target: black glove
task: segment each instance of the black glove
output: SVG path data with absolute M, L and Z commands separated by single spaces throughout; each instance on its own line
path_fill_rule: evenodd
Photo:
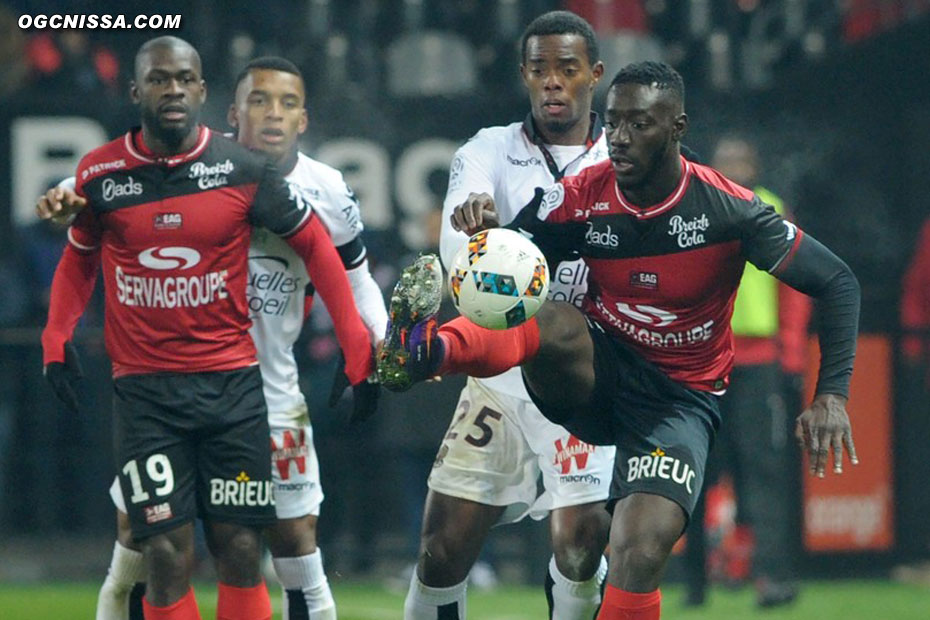
M 45 376 L 60 400 L 73 412 L 77 412 L 79 408 L 76 388 L 79 382 L 83 377 L 83 372 L 78 354 L 74 345 L 69 341 L 64 346 L 65 362 L 52 362 L 46 365 L 44 371 Z
M 378 399 L 380 395 L 380 383 L 367 379 L 352 387 L 353 397 L 353 407 L 349 419 L 350 424 L 359 424 L 368 420 L 376 412 Z M 344 356 L 340 354 L 336 371 L 328 403 L 330 408 L 334 408 L 337 404 L 346 388 L 350 386 L 350 382 L 344 371 L 345 363 Z

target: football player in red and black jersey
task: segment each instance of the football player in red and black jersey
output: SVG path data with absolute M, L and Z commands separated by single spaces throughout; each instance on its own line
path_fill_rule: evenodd
M 572 257 L 583 257 L 589 268 L 589 288 L 580 310 L 568 303 L 547 302 L 533 319 L 511 329 L 491 332 L 461 317 L 439 327 L 423 300 L 439 298 L 431 290 L 440 284 L 438 258 L 422 257 L 404 272 L 392 296 L 389 330 L 377 365 L 385 387 L 403 390 L 412 382 L 451 372 L 487 377 L 519 364 L 529 393 L 544 415 L 586 442 L 618 448 L 611 495 L 610 567 L 599 619 L 655 620 L 660 617 L 660 581 L 671 549 L 683 531 L 700 492 L 707 455 L 721 420 L 717 400 L 727 387 L 733 356 L 730 320 L 736 291 L 746 260 L 819 301 L 821 362 L 815 400 L 797 419 L 796 434 L 811 456 L 812 474 L 823 476 L 832 451 L 834 472 L 841 473 L 844 445 L 853 464 L 857 462 L 846 405 L 855 350 L 859 308 L 859 284 L 849 268 L 825 247 L 780 216 L 754 194 L 710 168 L 682 158 L 679 144 L 688 127 L 681 76 L 667 64 L 647 62 L 627 66 L 614 77 L 608 92 L 604 119 L 610 159 L 536 192 L 536 197 L 507 227 L 523 232 L 542 248 L 551 264 Z M 454 210 L 453 226 L 471 234 L 497 224 L 497 214 L 491 206 L 474 200 Z
M 76 192 L 87 203 L 69 230 L 69 240 L 54 278 L 48 324 L 42 336 L 46 373 L 57 393 L 74 406 L 74 350 L 67 342 L 92 290 L 98 265 L 102 266 L 106 298 L 106 340 L 114 371 L 114 421 L 120 485 L 126 501 L 134 538 L 142 544 L 148 570 L 144 610 L 146 618 L 199 618 L 190 582 L 193 556 L 193 519 L 203 516 L 220 583 L 218 613 L 223 618 L 271 618 L 270 600 L 260 575 L 260 528 L 274 521 L 267 414 L 246 303 L 247 257 L 252 226 L 262 226 L 283 237 L 304 261 L 315 286 L 333 312 L 336 332 L 346 358 L 345 372 L 362 409 L 374 406 L 375 388 L 366 381 L 372 370 L 369 337 L 355 307 L 344 268 L 328 234 L 305 199 L 287 186 L 273 162 L 199 125 L 200 108 L 206 96 L 199 57 L 192 45 L 173 37 L 159 37 L 144 44 L 137 53 L 132 98 L 140 106 L 142 126 L 84 156 L 78 168 Z

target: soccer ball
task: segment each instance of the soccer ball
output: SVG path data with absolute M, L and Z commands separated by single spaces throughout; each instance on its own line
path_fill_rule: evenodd
M 519 325 L 534 316 L 546 299 L 549 286 L 549 270 L 543 254 L 535 244 L 517 232 L 502 228 L 494 228 L 474 234 L 455 256 L 449 268 L 450 289 L 454 304 L 461 314 L 480 326 L 492 329 L 505 329 Z

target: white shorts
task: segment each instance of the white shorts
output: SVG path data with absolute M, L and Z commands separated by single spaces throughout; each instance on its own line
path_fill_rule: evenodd
M 611 446 L 595 446 L 580 441 L 562 427 L 547 420 L 532 402 L 492 390 L 469 378 L 461 395 L 451 424 L 438 453 L 428 483 L 429 488 L 439 493 L 488 505 L 507 506 L 498 524 L 515 522 L 528 515 L 537 520 L 544 518 L 553 509 L 607 500 L 614 464 L 615 448 Z M 537 480 L 542 475 L 544 491 L 538 494 Z
M 270 418 L 271 426 L 272 475 L 274 488 L 274 499 L 277 519 L 291 519 L 311 515 L 318 516 L 324 496 L 320 481 L 318 461 L 313 442 L 313 435 L 306 404 L 298 407 L 287 416 L 277 416 Z M 117 476 L 110 488 L 110 497 L 119 511 L 126 513 L 126 507 Z

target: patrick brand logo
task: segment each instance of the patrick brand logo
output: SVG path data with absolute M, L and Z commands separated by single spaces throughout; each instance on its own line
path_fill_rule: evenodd
M 130 175 L 125 183 L 117 183 L 113 178 L 106 178 L 102 183 L 102 200 L 109 202 L 116 198 L 141 195 L 143 191 L 141 183 L 133 179 Z
M 201 259 L 200 253 L 195 249 L 183 247 L 152 247 L 141 252 L 138 257 L 140 264 L 151 269 L 161 270 L 180 269 L 184 270 L 193 267 L 199 263 Z
M 628 459 L 626 481 L 631 482 L 643 479 L 657 479 L 670 480 L 677 484 L 684 486 L 689 494 L 693 494 L 693 481 L 695 473 L 691 466 L 677 458 L 668 456 L 662 448 L 658 447 L 648 455 L 634 456 Z

